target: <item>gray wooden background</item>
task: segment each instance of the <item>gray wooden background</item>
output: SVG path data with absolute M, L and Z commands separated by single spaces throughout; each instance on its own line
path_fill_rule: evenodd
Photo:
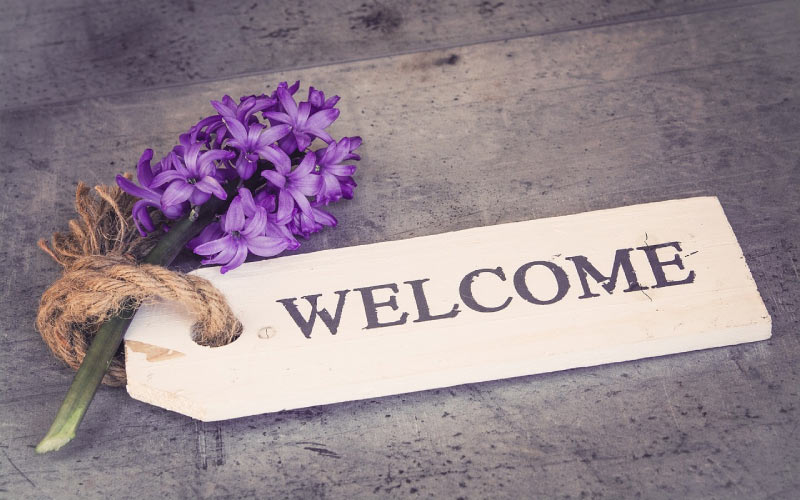
M 797 498 L 800 451 L 798 305 L 800 298 L 800 107 L 800 3 L 793 1 L 668 0 L 424 1 L 166 2 L 3 0 L 0 21 L 0 393 L 0 498 L 366 498 Z M 317 235 L 303 246 L 303 252 L 695 195 L 719 196 L 774 321 L 773 339 L 748 345 L 204 424 L 130 399 L 122 389 L 101 389 L 77 439 L 61 452 L 36 457 L 32 449 L 49 424 L 73 375 L 49 354 L 32 325 L 39 296 L 60 271 L 34 244 L 69 221 L 76 182 L 111 183 L 116 172 L 132 169 L 144 147 L 165 153 L 181 131 L 210 111 L 211 98 L 263 92 L 285 78 L 341 95 L 342 116 L 333 133 L 364 136 L 356 199 L 334 207 L 341 227 Z

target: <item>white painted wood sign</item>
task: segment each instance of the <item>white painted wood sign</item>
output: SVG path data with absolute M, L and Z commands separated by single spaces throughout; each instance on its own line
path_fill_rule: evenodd
M 126 336 L 128 392 L 133 397 L 207 422 L 269 412 L 629 360 L 766 339 L 771 335 L 771 321 L 718 199 L 705 196 L 472 229 L 431 236 L 289 256 L 244 265 L 223 276 L 214 267 L 195 271 L 223 291 L 245 328 L 239 340 L 219 348 L 200 347 L 189 338 L 192 321 L 175 304 L 163 303 L 141 307 Z

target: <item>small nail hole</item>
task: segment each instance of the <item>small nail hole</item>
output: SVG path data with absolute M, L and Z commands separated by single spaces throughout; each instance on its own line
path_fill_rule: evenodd
M 274 328 L 270 326 L 265 326 L 267 327 L 262 327 L 258 332 L 258 337 L 261 339 L 269 339 L 274 337 L 278 333 L 277 332 Z

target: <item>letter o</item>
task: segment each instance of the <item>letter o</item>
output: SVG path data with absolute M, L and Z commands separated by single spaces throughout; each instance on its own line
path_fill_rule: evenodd
M 534 261 L 523 265 L 515 272 L 513 281 L 516 291 L 522 298 L 531 303 L 539 305 L 547 305 L 552 304 L 562 299 L 566 294 L 570 286 L 567 275 L 563 269 L 554 263 L 546 261 Z M 535 298 L 527 285 L 526 280 L 526 276 L 529 269 L 538 265 L 543 266 L 549 269 L 555 277 L 558 288 L 556 295 L 551 300 L 542 300 Z

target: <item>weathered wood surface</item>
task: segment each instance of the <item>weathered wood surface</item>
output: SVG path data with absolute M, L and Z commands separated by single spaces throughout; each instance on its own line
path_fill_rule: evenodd
M 430 35 L 402 29 L 389 34 L 362 26 L 351 36 L 348 21 L 334 21 L 335 40 L 357 40 L 361 58 L 319 36 L 328 26 L 319 5 L 306 5 L 311 27 L 290 43 L 316 54 L 300 72 L 254 74 L 294 65 L 291 49 L 271 61 L 255 51 L 239 68 L 232 61 L 256 48 L 244 34 L 211 57 L 193 53 L 202 33 L 158 12 L 155 2 L 142 2 L 162 25 L 140 40 L 138 30 L 113 24 L 136 18 L 104 6 L 48 14 L 46 6 L 14 0 L 2 16 L 2 72 L 0 229 L 3 276 L 0 294 L 0 497 L 166 497 L 406 497 L 657 497 L 791 498 L 798 486 L 798 328 L 800 207 L 799 14 L 797 1 L 773 1 L 740 6 L 675 4 L 663 12 L 632 1 L 619 8 L 631 15 L 586 28 L 591 13 L 605 12 L 604 1 L 571 2 L 557 29 L 516 29 L 541 18 L 536 6 L 500 5 L 498 24 L 476 22 L 480 2 L 451 10 L 447 21 L 425 23 Z M 208 111 L 210 98 L 259 91 L 265 83 L 297 78 L 343 96 L 339 131 L 365 136 L 356 200 L 335 207 L 342 226 L 310 239 L 303 251 L 404 238 L 484 225 L 698 195 L 719 196 L 774 322 L 772 340 L 756 344 L 248 418 L 206 425 L 131 400 L 123 390 L 101 389 L 74 444 L 59 453 L 41 458 L 32 453 L 71 380 L 71 374 L 51 358 L 32 326 L 38 296 L 59 271 L 34 245 L 36 239 L 64 226 L 71 215 L 72 191 L 77 180 L 109 183 L 118 170 L 131 167 L 145 146 L 164 152 L 183 128 Z M 187 59 L 254 75 L 213 81 L 216 68 L 197 76 L 207 82 L 188 86 Z M 107 40 L 91 28 L 129 42 L 129 48 L 103 56 Z M 171 48 L 164 38 L 174 24 L 192 35 Z M 442 24 L 456 33 L 430 43 L 453 48 L 424 51 Z M 225 29 L 208 22 L 196 28 L 231 41 Z M 426 14 L 400 8 L 409 24 L 421 23 Z M 143 75 L 177 73 L 151 82 Z M 469 44 L 507 35 L 514 40 Z M 152 64 L 144 47 L 157 47 Z
M 13 106 L 86 98 L 92 95 L 112 95 L 126 90 L 178 85 L 200 81 L 217 81 L 270 70 L 289 70 L 395 54 L 618 23 L 695 12 L 711 11 L 749 2 L 742 0 L 687 0 L 603 2 L 580 0 L 549 0 L 534 2 L 506 2 L 482 0 L 447 2 L 408 0 L 402 2 L 352 1 L 342 0 L 281 2 L 261 1 L 221 3 L 210 0 L 186 0 L 181 2 L 52 0 L 8 1 L 2 6 L 5 20 L 0 31 L 0 80 L 0 103 Z
M 765 340 L 771 335 L 771 321 L 719 201 L 714 197 L 695 197 L 564 216 L 489 226 L 401 240 L 322 251 L 248 263 L 223 276 L 215 266 L 193 272 L 211 281 L 224 294 L 244 329 L 233 344 L 218 349 L 199 345 L 190 338 L 194 319 L 175 303 L 161 302 L 140 307 L 124 338 L 128 393 L 136 399 L 207 422 L 293 409 L 414 392 Z

